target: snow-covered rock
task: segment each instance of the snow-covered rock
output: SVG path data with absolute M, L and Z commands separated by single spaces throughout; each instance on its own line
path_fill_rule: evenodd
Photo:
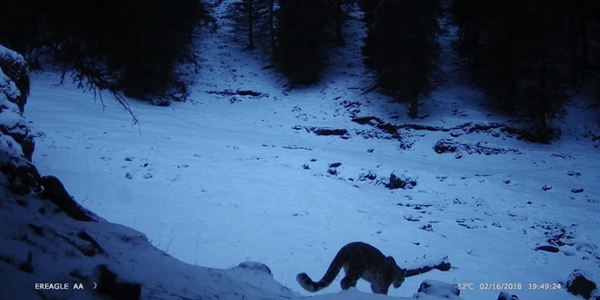
M 421 284 L 418 290 L 418 293 L 413 296 L 414 298 L 421 299 L 425 299 L 430 296 L 434 296 L 439 297 L 443 299 L 447 299 L 460 300 L 460 291 L 457 286 L 443 282 L 435 280 L 424 280 Z
M 504 291 L 501 291 L 497 299 L 498 300 L 520 300 L 518 296 L 516 295 L 514 295 Z
M 590 276 L 584 272 L 580 270 L 574 270 L 569 276 L 566 286 L 568 291 L 575 295 L 580 295 L 586 299 L 597 299 L 594 295 L 600 294 L 598 292 L 596 283 L 590 280 Z
M 25 194 L 39 190 L 39 175 L 36 169 L 31 163 L 34 146 L 33 135 L 22 114 L 28 93 L 29 85 L 26 65 L 22 56 L 0 45 L 0 186 L 6 187 L 18 193 Z
M 10 101 L 16 103 L 22 113 L 23 112 L 29 91 L 29 78 L 27 65 L 24 58 L 16 52 L 1 45 L 0 46 L 0 68 L 3 74 L 0 74 L 0 92 L 3 92 Z

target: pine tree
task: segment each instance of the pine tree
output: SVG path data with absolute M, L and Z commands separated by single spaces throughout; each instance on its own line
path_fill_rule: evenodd
M 334 35 L 335 42 L 339 45 L 343 45 L 345 43 L 345 39 L 343 33 L 343 29 L 345 20 L 348 14 L 348 8 L 356 3 L 356 0 L 326 0 L 325 4 L 328 12 L 327 14 L 329 17 L 330 21 L 333 25 Z
M 577 80 L 575 74 L 576 43 L 573 37 L 576 20 L 572 4 L 564 0 L 539 1 L 535 0 L 510 1 L 496 0 L 484 1 L 468 0 L 453 0 L 452 9 L 458 22 L 460 34 L 459 53 L 469 60 L 474 82 L 480 85 L 489 96 L 499 101 L 507 112 L 525 112 L 536 125 L 538 140 L 545 142 L 550 139 L 550 130 L 547 125 L 547 118 L 561 115 L 563 103 L 569 99 Z
M 574 55 L 578 60 L 578 64 L 585 75 L 591 75 L 592 79 L 595 83 L 598 102 L 600 102 L 600 7 L 596 0 L 575 0 L 568 2 L 574 6 L 576 19 L 573 37 L 575 39 L 574 44 Z
M 579 64 L 584 68 L 595 71 L 600 71 L 600 7 L 597 1 L 593 0 L 575 0 L 573 1 L 568 1 L 566 5 L 572 6 L 572 9 L 575 16 L 573 35 L 575 42 L 574 47 L 579 60 Z
M 309 84 L 318 81 L 319 75 L 321 70 L 324 53 L 327 41 L 325 28 L 326 20 L 325 14 L 326 12 L 324 0 L 280 0 L 276 32 L 277 44 L 276 55 L 279 68 L 292 82 L 300 84 Z
M 233 29 L 236 34 L 240 36 L 245 36 L 247 49 L 255 49 L 257 40 L 263 46 L 269 46 L 268 49 L 272 51 L 274 46 L 274 22 L 277 12 L 275 8 L 275 0 L 239 0 L 236 2 L 232 2 L 227 9 L 227 17 L 233 20 Z
M 436 34 L 439 29 L 438 21 L 439 5 L 438 0 L 382 0 L 377 3 L 366 1 L 361 1 L 361 8 L 365 10 L 365 22 L 369 31 L 363 49 L 363 54 L 366 58 L 366 64 L 377 73 L 377 84 L 387 93 L 393 96 L 396 101 L 404 101 L 410 104 L 409 115 L 414 118 L 418 116 L 418 106 L 419 100 L 427 96 L 433 88 L 432 81 L 432 75 L 438 68 L 439 46 L 436 39 Z
M 10 2 L 2 10 L 2 17 L 0 31 L 0 40 L 7 40 L 9 45 L 15 45 L 21 50 L 43 49 L 52 53 L 56 63 L 62 64 L 66 70 L 74 70 L 74 76 L 82 86 L 115 92 L 120 91 L 137 98 L 158 98 L 167 96 L 175 89 L 177 93 L 186 94 L 185 83 L 175 71 L 175 66 L 181 61 L 194 59 L 190 46 L 194 33 L 195 27 L 199 21 L 210 19 L 202 3 L 196 0 L 179 0 L 176 5 L 166 0 L 105 0 L 78 1 L 74 0 L 46 1 L 23 0 Z

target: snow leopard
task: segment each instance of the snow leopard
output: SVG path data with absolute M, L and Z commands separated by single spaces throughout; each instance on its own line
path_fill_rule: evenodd
M 339 273 L 343 266 L 346 275 L 341 281 L 341 287 L 343 291 L 356 286 L 357 281 L 361 278 L 371 283 L 372 293 L 387 295 L 389 286 L 393 284 L 394 288 L 399 288 L 404 281 L 406 274 L 406 269 L 399 267 L 393 257 L 384 255 L 375 247 L 362 242 L 354 242 L 346 245 L 339 250 L 322 278 L 318 282 L 314 282 L 306 273 L 301 273 L 296 276 L 298 282 L 306 291 L 315 292 L 321 290 L 330 285 Z

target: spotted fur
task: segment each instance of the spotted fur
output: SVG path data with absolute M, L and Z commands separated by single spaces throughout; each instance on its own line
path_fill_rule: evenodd
M 361 278 L 371 283 L 371 289 L 373 293 L 388 295 L 387 294 L 390 285 L 394 284 L 394 288 L 400 287 L 404 280 L 406 274 L 406 270 L 399 267 L 391 256 L 385 256 L 376 248 L 368 244 L 360 242 L 353 242 L 341 248 L 334 258 L 322 279 L 315 283 L 306 273 L 299 273 L 296 278 L 299 284 L 307 291 L 314 292 L 321 290 L 330 285 L 343 267 L 345 272 L 345 276 L 341 281 L 341 287 L 344 291 L 351 287 L 355 287 L 358 280 Z

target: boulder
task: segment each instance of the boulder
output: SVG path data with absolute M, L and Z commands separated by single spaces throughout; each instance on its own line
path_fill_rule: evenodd
M 395 173 L 391 173 L 390 176 L 389 181 L 390 182 L 385 185 L 389 189 L 410 189 L 414 188 L 417 184 L 416 180 L 403 174 L 399 176 L 398 177 Z
M 592 294 L 598 295 L 597 287 L 596 283 L 588 279 L 582 271 L 576 268 L 570 275 L 566 284 L 567 290 L 571 293 L 575 295 L 580 295 L 586 299 L 592 299 Z M 598 298 L 598 296 L 594 296 L 594 298 Z
M 508 293 L 503 291 L 502 293 L 501 291 L 497 299 L 498 300 L 520 300 L 518 296 L 514 295 Z
M 450 299 L 459 300 L 460 290 L 456 285 L 434 280 L 424 280 L 421 284 L 418 290 L 418 293 L 413 296 L 413 298 L 430 298 L 427 296 L 434 296 L 445 299 Z
M 27 194 L 41 190 L 39 183 L 40 176 L 36 168 L 30 163 L 34 149 L 34 140 L 33 135 L 26 121 L 22 115 L 29 90 L 29 81 L 26 64 L 22 56 L 15 52 L 0 45 L 0 185 L 18 194 Z
M 133 300 L 140 299 L 142 285 L 139 283 L 135 283 L 123 281 L 116 273 L 112 271 L 105 265 L 98 265 L 94 270 L 94 280 L 97 284 L 97 288 L 96 291 L 117 300 Z
M 43 196 L 52 202 L 73 219 L 86 222 L 95 221 L 93 214 L 82 207 L 69 195 L 64 186 L 59 179 L 53 176 L 45 176 L 41 178 L 41 183 L 44 188 Z
M 9 100 L 17 105 L 21 113 L 23 112 L 29 93 L 29 88 L 30 84 L 27 65 L 24 59 L 20 54 L 1 45 L 0 46 L 0 67 L 2 71 L 13 83 L 18 93 L 8 91 L 7 87 L 0 87 L 0 91 L 3 91 Z

